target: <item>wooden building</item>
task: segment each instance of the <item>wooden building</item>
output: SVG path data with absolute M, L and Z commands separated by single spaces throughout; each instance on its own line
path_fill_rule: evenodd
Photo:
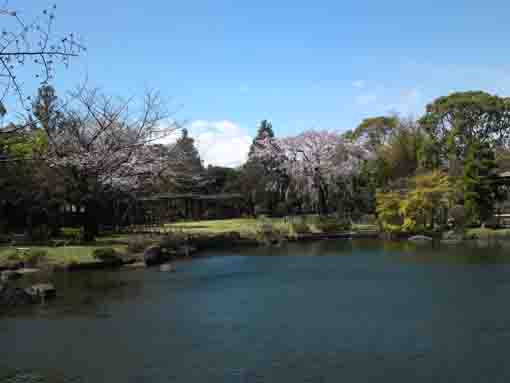
M 242 216 L 245 212 L 244 204 L 242 195 L 237 193 L 227 194 L 201 194 L 189 193 L 185 194 L 163 193 L 158 194 L 138 199 L 137 210 L 136 214 L 138 223 L 158 223 L 173 222 L 178 220 L 187 219 L 199 220 L 204 219 L 211 219 L 234 218 Z

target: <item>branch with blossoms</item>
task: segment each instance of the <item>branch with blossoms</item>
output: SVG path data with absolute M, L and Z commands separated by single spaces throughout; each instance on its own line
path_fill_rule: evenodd
M 48 145 L 42 159 L 69 180 L 71 188 L 75 184 L 88 183 L 91 188 L 86 193 L 91 194 L 109 188 L 121 188 L 125 191 L 135 191 L 141 180 L 149 174 L 156 174 L 163 171 L 164 158 L 155 143 L 180 129 L 181 124 L 172 118 L 172 114 L 165 111 L 157 92 L 147 92 L 140 108 L 136 107 L 134 100 L 123 101 L 103 95 L 98 89 L 84 89 L 71 96 L 72 102 L 66 106 L 60 121 L 52 125 L 41 123 L 37 125 L 44 130 Z

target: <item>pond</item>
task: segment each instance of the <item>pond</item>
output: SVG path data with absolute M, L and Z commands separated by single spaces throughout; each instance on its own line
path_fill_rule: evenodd
M 141 270 L 56 274 L 52 277 L 60 296 L 49 304 L 0 316 L 0 382 L 365 382 L 507 382 L 510 378 L 510 364 L 507 360 L 510 347 L 510 249 L 507 245 L 467 244 L 453 246 L 365 241 L 325 241 L 227 252 L 212 252 L 203 257 L 177 264 L 177 273 L 163 273 L 156 270 Z

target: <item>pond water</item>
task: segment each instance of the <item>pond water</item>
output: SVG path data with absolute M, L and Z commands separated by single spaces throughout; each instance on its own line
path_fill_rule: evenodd
M 52 303 L 0 316 L 0 382 L 355 382 L 507 382 L 510 378 L 510 248 L 502 245 L 488 247 L 483 244 L 445 246 L 365 241 L 324 241 L 305 244 L 290 244 L 282 247 L 211 253 L 204 257 L 177 264 L 177 273 L 162 273 L 156 270 L 57 274 L 52 277 L 60 296 Z

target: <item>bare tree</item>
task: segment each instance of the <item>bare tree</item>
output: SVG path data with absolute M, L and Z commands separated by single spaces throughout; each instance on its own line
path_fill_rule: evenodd
M 0 7 L 0 16 L 3 20 L 3 26 L 0 32 L 0 116 L 6 115 L 7 111 L 5 104 L 6 98 L 10 95 L 14 96 L 22 107 L 28 111 L 30 107 L 30 95 L 26 95 L 24 79 L 23 73 L 29 73 L 41 85 L 47 84 L 54 78 L 55 70 L 58 65 L 68 66 L 71 59 L 86 49 L 78 40 L 74 32 L 61 36 L 55 34 L 54 29 L 56 14 L 56 6 L 43 10 L 41 15 L 30 21 L 25 20 L 21 12 L 10 7 L 7 1 Z M 31 68 L 23 70 L 24 66 Z

